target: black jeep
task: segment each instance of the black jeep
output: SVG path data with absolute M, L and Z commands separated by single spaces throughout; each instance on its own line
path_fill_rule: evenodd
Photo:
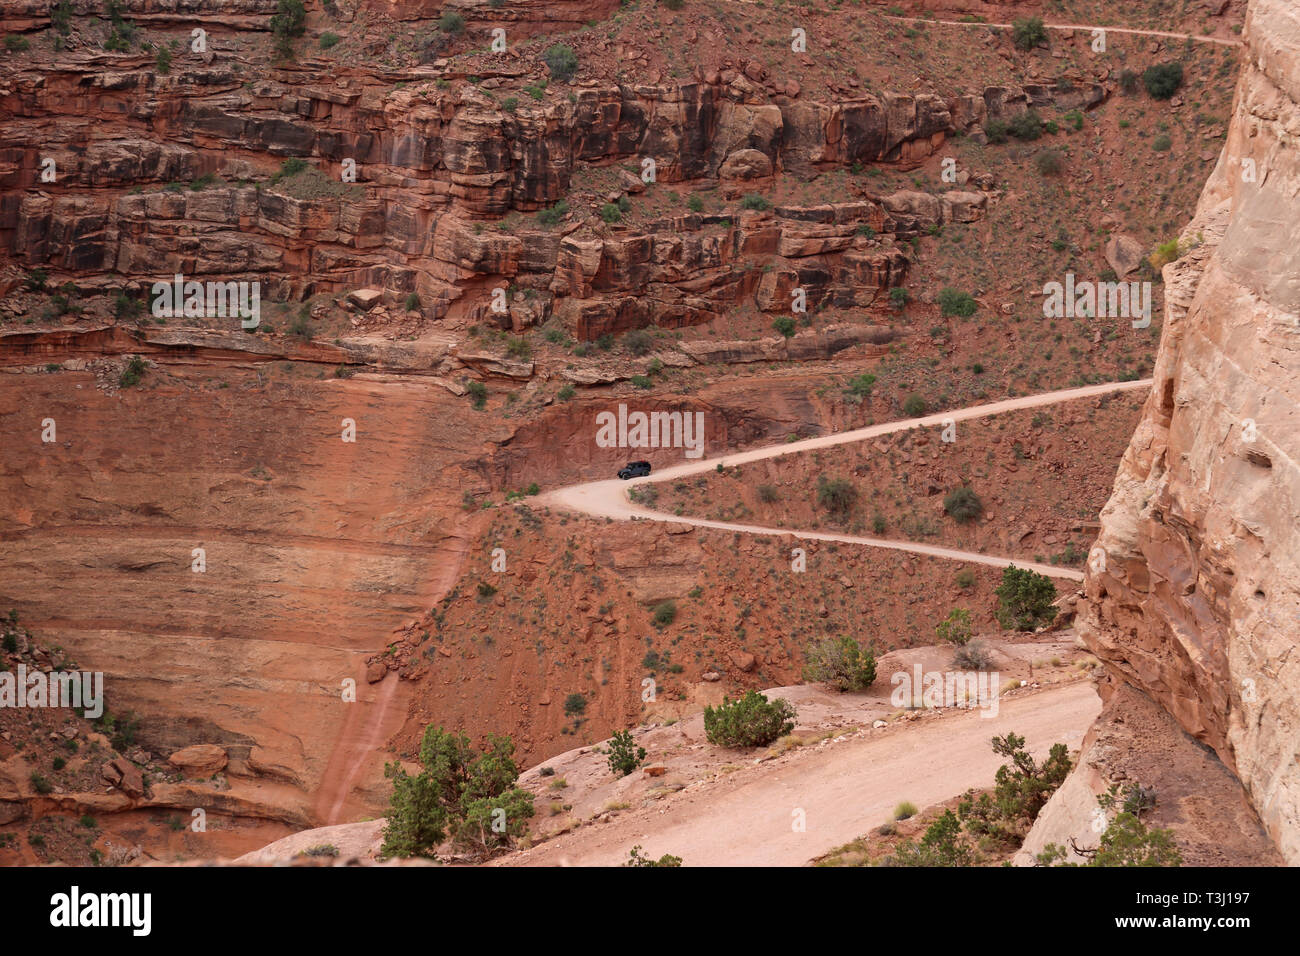
M 626 480 L 634 478 L 648 476 L 651 472 L 651 464 L 647 461 L 634 461 L 628 463 L 625 467 L 619 470 L 618 475 L 620 479 Z

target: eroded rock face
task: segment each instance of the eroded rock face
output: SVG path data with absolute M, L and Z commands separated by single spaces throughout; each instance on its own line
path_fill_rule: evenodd
M 1118 473 L 1098 541 L 1106 566 L 1094 555 L 1078 625 L 1085 639 L 1114 677 L 1146 692 L 1190 734 L 1211 747 L 1242 782 L 1268 833 L 1289 863 L 1300 862 L 1300 652 L 1300 538 L 1295 517 L 1300 491 L 1300 386 L 1295 379 L 1300 333 L 1300 161 L 1294 146 L 1300 131 L 1300 11 L 1287 0 L 1255 0 L 1247 21 L 1249 57 L 1240 80 L 1227 144 L 1182 243 L 1198 247 L 1165 269 L 1167 312 L 1152 394 Z

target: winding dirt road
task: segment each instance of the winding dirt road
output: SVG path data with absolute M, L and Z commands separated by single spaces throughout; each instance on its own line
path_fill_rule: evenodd
M 1043 25 L 1046 30 L 1071 31 L 1101 31 L 1111 33 L 1185 40 L 1227 46 L 1244 46 L 1243 41 L 1237 39 L 1144 29 L 1088 24 L 1048 24 Z M 917 16 L 903 16 L 881 15 L 885 19 L 900 22 L 913 23 L 919 21 L 929 25 L 936 25 L 966 27 L 981 27 L 991 29 L 1013 29 L 1014 25 L 1010 23 L 993 23 L 947 20 L 931 20 Z
M 908 541 L 818 531 L 768 527 L 711 520 L 687 515 L 677 516 L 636 505 L 626 497 L 629 486 L 667 481 L 716 470 L 718 465 L 732 466 L 866 440 L 914 428 L 941 427 L 992 415 L 1150 387 L 1152 379 L 1120 383 L 1108 383 L 1039 394 L 937 413 L 923 417 L 895 421 L 789 443 L 783 442 L 725 456 L 706 458 L 665 469 L 648 477 L 624 481 L 617 478 L 569 486 L 551 491 L 536 499 L 538 503 L 557 509 L 617 520 L 654 520 L 760 535 L 789 535 L 801 539 L 830 541 L 895 550 L 998 567 L 1014 565 L 1053 577 L 1081 581 L 1084 574 L 1075 570 L 1006 557 L 940 547 Z
M 974 712 L 955 713 L 875 735 L 853 737 L 826 746 L 801 749 L 771 763 L 747 766 L 701 785 L 695 785 L 663 799 L 618 814 L 608 824 L 595 824 L 502 859 L 502 865 L 547 865 L 616 866 L 628 859 L 629 848 L 638 844 L 654 859 L 666 853 L 680 856 L 687 866 L 799 866 L 889 820 L 894 807 L 905 799 L 924 809 L 972 789 L 991 786 L 998 768 L 1006 761 L 991 750 L 990 737 L 1013 731 L 1026 738 L 1028 750 L 1039 760 L 1059 741 L 1075 751 L 1100 711 L 1100 701 L 1090 680 L 1021 697 L 1003 700 L 996 717 L 986 718 Z M 805 831 L 794 829 L 797 810 L 803 811 Z

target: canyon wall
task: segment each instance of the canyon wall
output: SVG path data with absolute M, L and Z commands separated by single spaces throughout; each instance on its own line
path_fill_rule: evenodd
M 1296 653 L 1300 624 L 1300 417 L 1300 387 L 1295 376 L 1300 340 L 1300 11 L 1288 0 L 1255 0 L 1247 20 L 1248 57 L 1240 78 L 1228 140 L 1192 223 L 1182 234 L 1183 258 L 1165 268 L 1167 312 L 1151 397 L 1119 469 L 1086 581 L 1078 628 L 1107 669 L 1102 696 L 1109 697 L 1120 682 L 1152 697 L 1194 739 L 1210 747 L 1240 781 L 1268 833 L 1289 863 L 1300 863 L 1300 654 Z

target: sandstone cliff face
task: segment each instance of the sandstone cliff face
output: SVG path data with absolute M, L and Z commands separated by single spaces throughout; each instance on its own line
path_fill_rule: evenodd
M 1102 512 L 1102 530 L 1088 578 L 1080 631 L 1111 677 L 1144 691 L 1174 717 L 1185 731 L 1212 748 L 1240 780 L 1269 834 L 1289 862 L 1300 862 L 1300 653 L 1300 542 L 1296 521 L 1300 498 L 1300 389 L 1294 374 L 1300 340 L 1300 190 L 1300 11 L 1288 0 L 1255 0 L 1247 22 L 1249 56 L 1238 86 L 1229 139 L 1183 242 L 1200 246 L 1166 269 L 1167 313 L 1152 394 L 1116 478 L 1112 499 Z

